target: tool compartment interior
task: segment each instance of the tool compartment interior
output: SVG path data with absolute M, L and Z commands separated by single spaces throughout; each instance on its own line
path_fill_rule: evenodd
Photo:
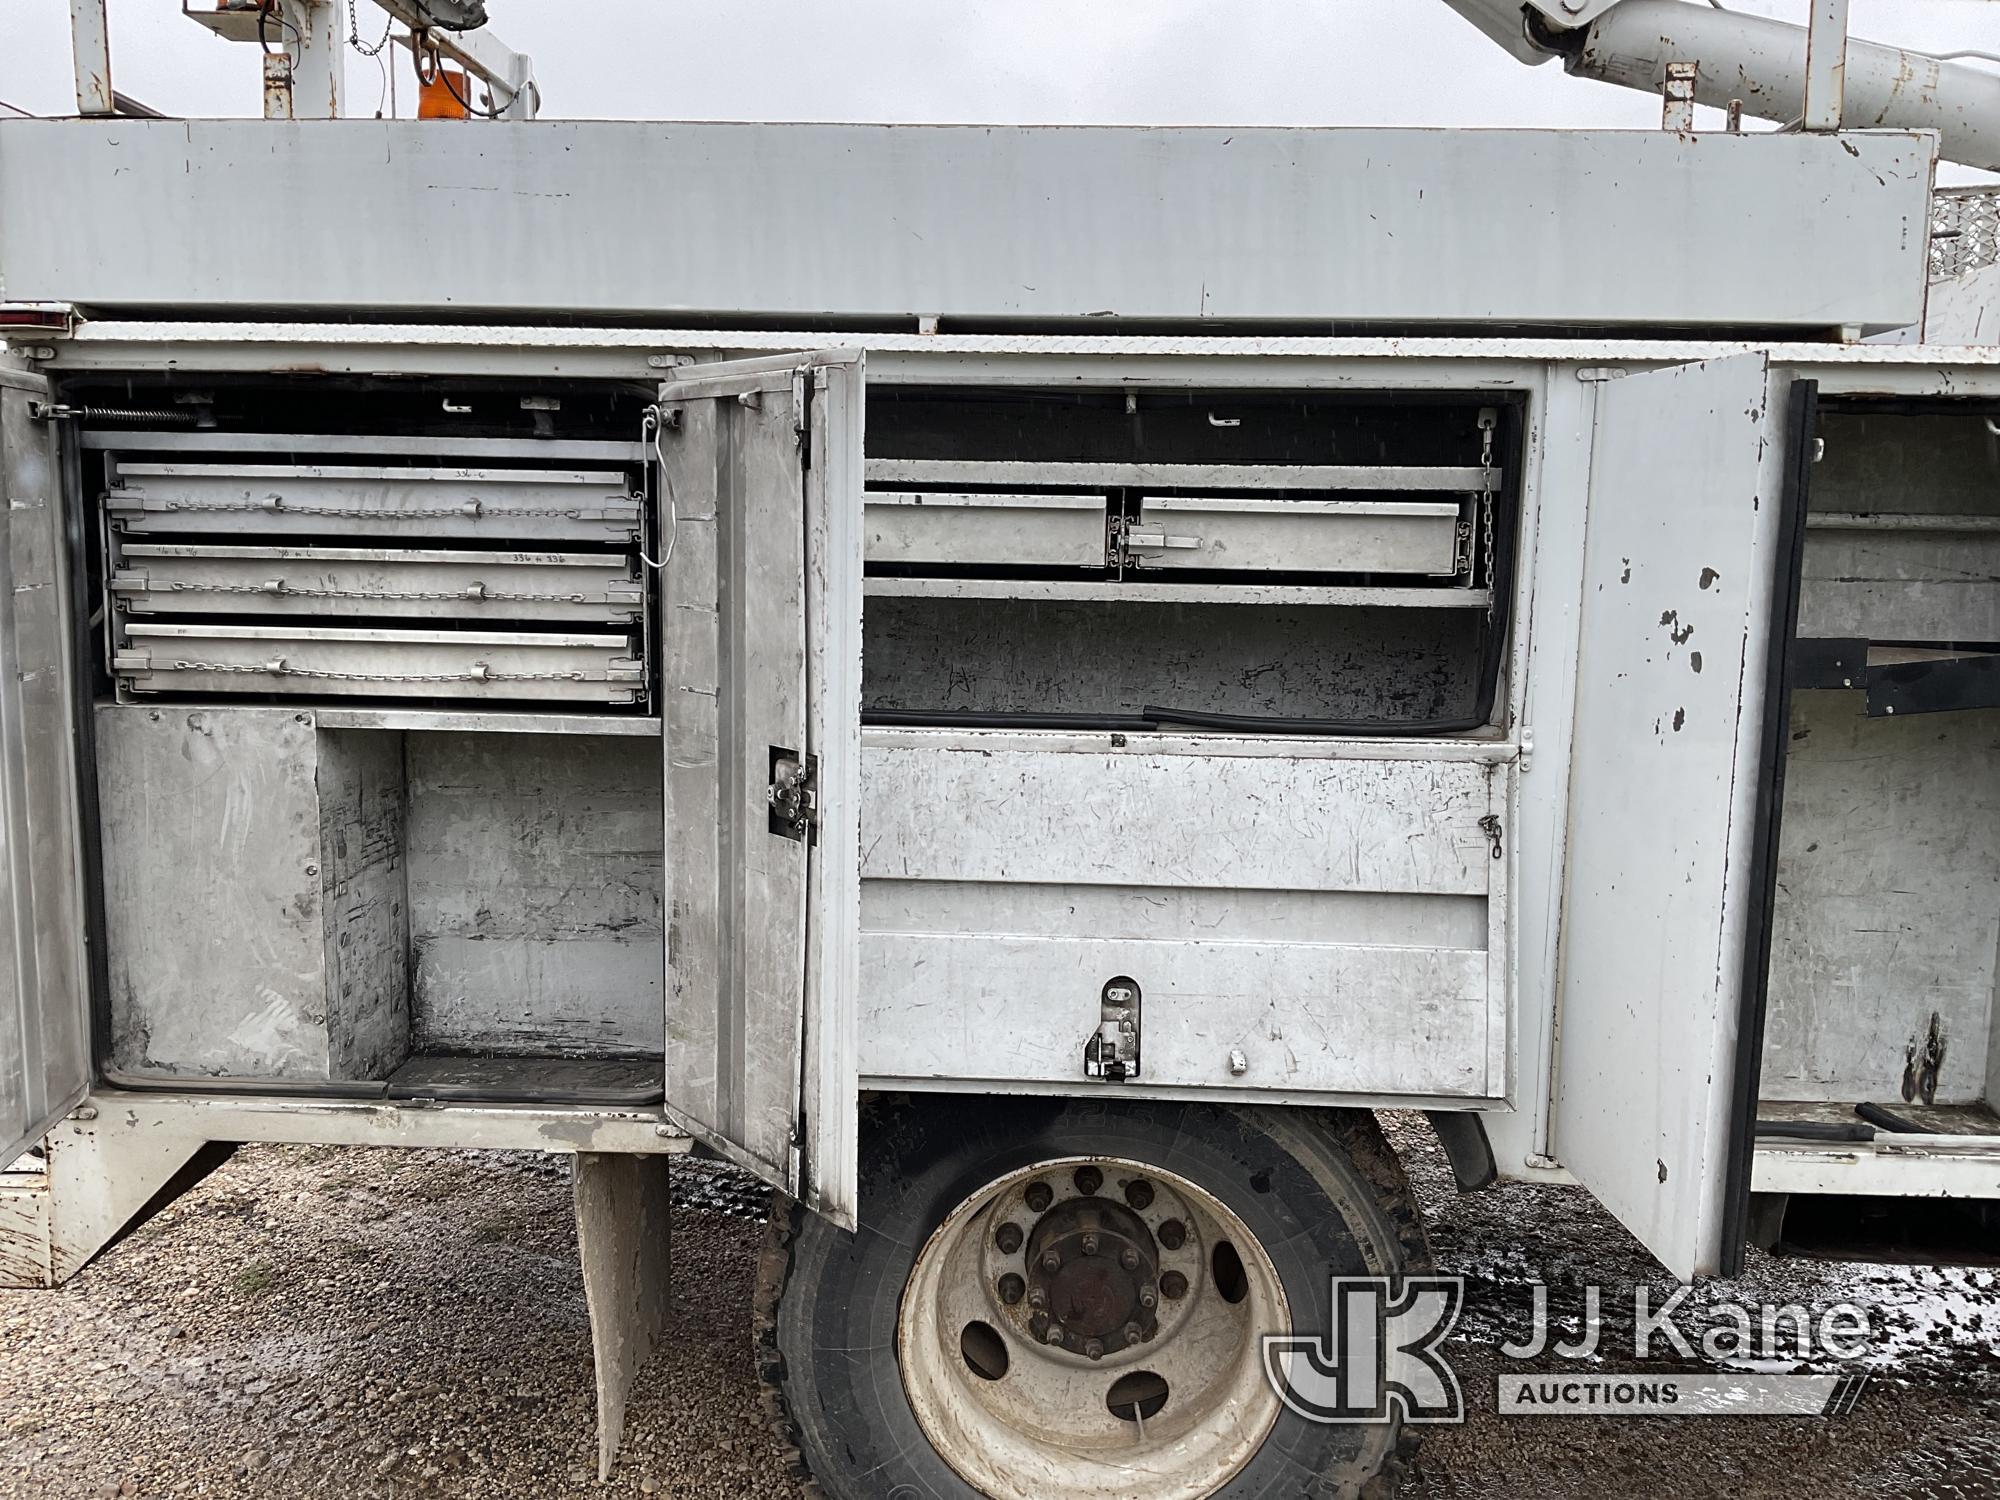
M 651 457 L 647 388 L 600 384 L 294 378 L 216 382 L 164 379 L 68 387 L 90 616 L 104 1063 L 115 1077 L 492 1098 L 656 1098 L 662 1081 L 664 878 L 656 524 L 672 510 Z M 1197 879 L 1169 922 L 1143 896 L 1177 855 L 1125 828 L 1129 870 L 1104 872 L 1108 919 L 1093 935 L 1183 969 L 1243 888 L 1295 882 L 1302 923 L 1271 930 L 1275 1016 L 1337 1004 L 1350 1037 L 1290 1073 L 1294 1086 L 1488 1093 L 1499 1087 L 1506 915 L 1493 844 L 1505 781 L 1487 761 L 1432 766 L 1422 735 L 1494 736 L 1517 529 L 1521 406 L 1502 395 L 875 387 L 870 399 L 865 497 L 864 722 L 957 731 L 997 726 L 1321 737 L 1309 763 L 1284 755 L 1049 762 L 1190 831 L 1206 814 L 1202 777 L 1243 778 L 1247 807 L 1339 781 L 1407 856 L 1396 876 L 1365 850 L 1343 874 L 1305 845 L 1266 871 L 1273 843 L 1254 837 Z M 864 969 L 917 942 L 970 955 L 998 888 L 926 872 L 970 868 L 943 820 L 905 853 L 900 883 L 864 864 Z M 1004 1072 L 1074 1071 L 1101 1004 L 1091 978 L 1076 1044 L 1055 1016 L 1050 1059 L 991 1058 Z M 864 825 L 889 826 L 885 798 L 923 767 L 872 749 L 864 764 Z M 1037 882 L 1013 892 L 1023 919 L 1058 938 L 1073 900 Z M 897 1067 L 907 1025 L 864 1023 L 863 1066 Z M 1409 751 L 1349 764 L 1327 735 L 1412 737 Z M 1230 1060 L 1200 1049 L 1170 1066 L 1199 1079 Z M 1176 1002 L 1194 1028 L 1220 996 Z M 892 1008 L 908 974 L 873 986 Z
M 1996 1023 L 2000 922 L 2000 654 L 2000 428 L 1989 405 L 1943 402 L 1919 405 L 1849 400 L 1822 405 L 1818 425 L 1825 452 L 1812 471 L 1805 531 L 1757 1118 L 1766 1145 L 1870 1135 L 1883 1146 L 1943 1137 L 2000 1138 L 2000 1027 Z M 1864 1236 L 1889 1245 L 1914 1220 L 1883 1199 L 1868 1208 Z M 1803 1244 L 1834 1221 L 1801 1203 L 1786 1215 L 1786 1240 Z
M 865 713 L 878 724 L 1130 725 L 1133 721 L 1414 734 L 1478 728 L 1490 715 L 1514 526 L 1516 407 L 1498 397 L 1296 391 L 966 389 L 910 387 L 876 391 L 869 412 Z
M 664 836 L 656 718 L 656 614 L 644 387 L 548 382 L 343 381 L 301 378 L 200 384 L 160 379 L 66 390 L 82 418 L 75 456 L 97 678 L 91 724 L 102 895 L 105 1065 L 115 1077 L 304 1084 L 405 1095 L 599 1099 L 658 1097 L 661 1078 Z

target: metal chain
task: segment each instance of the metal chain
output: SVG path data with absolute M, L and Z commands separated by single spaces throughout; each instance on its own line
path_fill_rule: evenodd
M 166 592 L 177 592 L 254 595 L 264 597 L 355 599 L 367 601 L 489 601 L 585 604 L 593 602 L 583 593 L 558 594 L 489 590 L 480 584 L 459 591 L 435 591 L 351 590 L 295 587 L 281 582 L 275 585 L 245 585 L 211 584 L 177 580 L 168 584 Z
M 356 0 L 348 0 L 348 13 L 350 25 L 348 42 L 356 51 L 370 58 L 376 58 L 388 44 L 393 30 L 394 19 L 391 15 L 387 20 L 382 38 L 371 47 L 361 41 L 358 29 L 358 17 Z
M 1485 614 L 1489 624 L 1493 621 L 1497 600 L 1497 582 L 1495 552 L 1495 527 L 1492 473 L 1494 466 L 1494 437 L 1498 414 L 1482 411 L 1480 418 L 1482 445 L 1480 464 L 1483 474 L 1480 500 L 1482 525 L 1482 558 L 1484 583 L 1488 593 Z
M 218 663 L 176 659 L 171 666 L 173 670 L 226 674 L 267 675 L 338 681 L 393 683 L 490 682 L 612 682 L 620 679 L 578 671 L 527 673 L 496 672 L 482 665 L 451 673 L 406 673 L 400 674 L 353 672 L 295 667 L 281 659 L 261 664 Z

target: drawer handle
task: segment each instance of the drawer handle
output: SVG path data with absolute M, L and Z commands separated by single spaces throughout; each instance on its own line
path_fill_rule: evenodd
M 1133 548 L 1155 550 L 1178 549 L 1198 549 L 1202 544 L 1200 537 L 1169 534 L 1163 531 L 1135 531 L 1126 532 L 1128 545 Z

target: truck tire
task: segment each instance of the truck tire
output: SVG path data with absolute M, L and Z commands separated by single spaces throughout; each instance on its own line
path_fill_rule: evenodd
M 1263 1377 L 1259 1333 L 1326 1334 L 1332 1275 L 1393 1275 L 1428 1268 L 1423 1231 L 1400 1168 L 1369 1114 L 1191 1103 L 882 1096 L 863 1111 L 859 1232 L 844 1233 L 782 1197 L 775 1204 L 759 1278 L 756 1338 L 768 1412 L 807 1494 L 826 1500 L 1077 1500 L 1144 1495 L 1149 1500 L 1326 1500 L 1391 1497 L 1415 1444 L 1392 1423 L 1313 1424 L 1281 1404 Z

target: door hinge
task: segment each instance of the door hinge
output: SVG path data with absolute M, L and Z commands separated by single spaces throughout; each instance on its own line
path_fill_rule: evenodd
M 1576 372 L 1576 377 L 1579 381 L 1589 383 L 1604 382 L 1625 377 L 1628 373 L 1625 367 L 1604 366 L 1579 368 Z
M 810 470 L 812 462 L 809 367 L 802 365 L 795 368 L 792 373 L 793 424 L 802 470 Z
M 767 794 L 769 806 L 769 831 L 785 838 L 810 841 L 815 836 L 819 820 L 817 772 L 818 757 L 778 747 L 770 747 L 770 782 Z

